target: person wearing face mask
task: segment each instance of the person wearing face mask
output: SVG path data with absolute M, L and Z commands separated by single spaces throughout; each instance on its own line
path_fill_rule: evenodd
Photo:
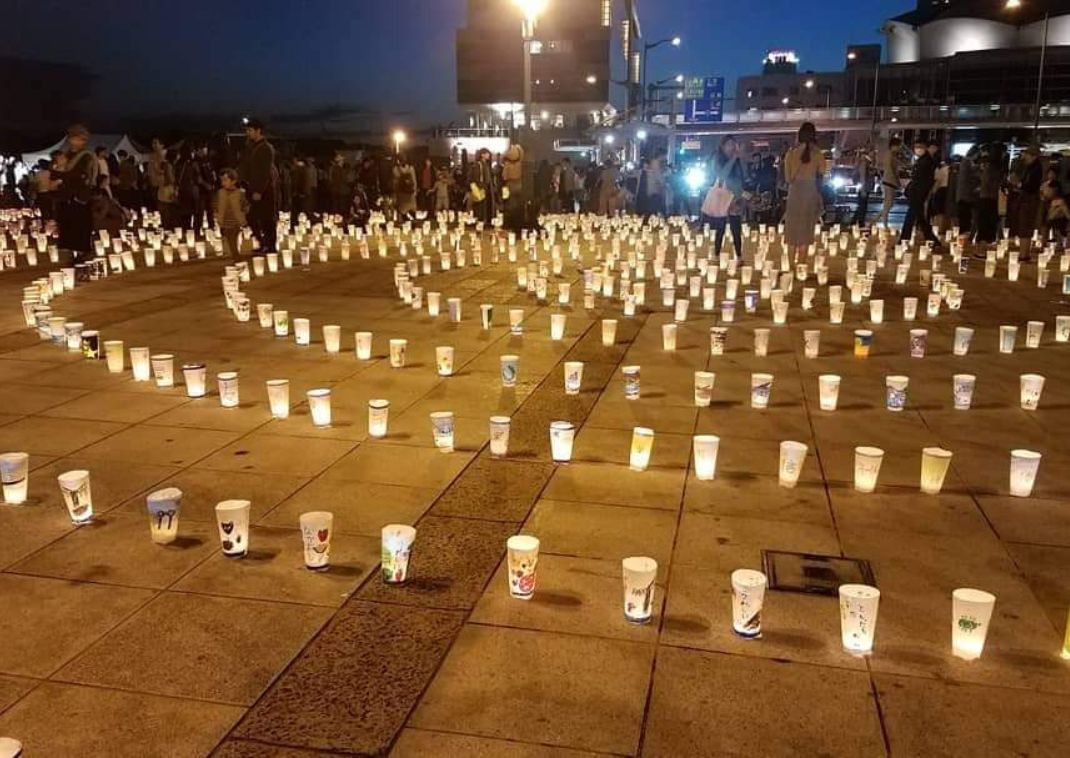
M 900 241 L 910 243 L 915 226 L 920 229 L 925 239 L 938 247 L 939 241 L 932 229 L 926 214 L 926 203 L 935 184 L 936 163 L 929 151 L 927 143 L 923 140 L 917 140 L 914 144 L 915 161 L 907 191 L 908 208 L 900 236 Z

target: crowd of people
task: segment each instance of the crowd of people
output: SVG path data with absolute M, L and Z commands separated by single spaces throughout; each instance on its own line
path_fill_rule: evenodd
M 515 230 L 535 223 L 540 213 L 683 215 L 699 218 L 713 228 L 717 253 L 730 235 L 735 250 L 742 249 L 741 223 L 783 223 L 789 244 L 801 248 L 812 241 L 814 227 L 837 200 L 828 183 L 828 162 L 811 124 L 803 125 L 795 145 L 781 155 L 754 153 L 746 160 L 738 138 L 725 135 L 707 163 L 706 181 L 696 188 L 683 167 L 670 165 L 663 150 L 624 167 L 612 152 L 602 162 L 539 161 L 528 196 L 522 147 L 514 144 L 504 153 L 462 151 L 451 160 L 423 159 L 415 166 L 405 153 L 364 152 L 354 159 L 339 151 L 328 157 L 297 152 L 281 158 L 266 136 L 264 124 L 254 119 L 244 123 L 245 142 L 237 149 L 184 140 L 169 148 L 156 138 L 145 155 L 90 147 L 90 134 L 83 125 L 69 128 L 65 147 L 20 176 L 15 158 L 3 159 L 1 178 L 5 203 L 32 203 L 59 228 L 60 246 L 88 256 L 94 229 L 117 233 L 139 207 L 158 211 L 166 228 L 198 228 L 219 223 L 235 252 L 238 231 L 248 225 L 262 250 L 275 250 L 279 212 L 288 212 L 291 219 L 331 214 L 362 225 L 375 210 L 410 219 L 418 212 L 465 211 L 488 224 L 501 213 L 506 227 Z M 900 237 L 908 239 L 916 232 L 937 245 L 948 228 L 958 226 L 962 243 L 994 242 L 1003 231 L 1017 237 L 1043 236 L 1065 242 L 1070 224 L 1070 160 L 1029 147 L 1011 159 L 1002 143 L 976 145 L 963 157 L 950 157 L 936 141 L 917 140 L 909 154 L 898 137 L 892 137 L 880 153 L 869 145 L 854 155 L 856 198 L 852 224 L 888 224 L 896 200 L 904 196 L 907 208 Z M 881 207 L 871 219 L 870 198 L 880 192 Z

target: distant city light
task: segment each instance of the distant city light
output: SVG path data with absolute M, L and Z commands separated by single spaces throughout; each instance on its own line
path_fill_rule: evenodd
M 610 145 L 615 142 L 615 136 L 612 134 L 607 134 L 604 138 L 605 143 Z
M 805 87 L 808 89 L 812 89 L 815 85 L 815 81 L 812 79 L 807 79 L 805 82 Z
M 847 55 L 847 59 L 852 61 L 856 59 L 858 54 L 854 51 L 850 51 Z
M 647 139 L 648 134 L 646 130 L 641 129 L 636 133 L 637 138 L 641 141 Z
M 671 41 L 671 45 L 678 47 L 682 44 L 682 39 L 678 36 L 674 36 Z
M 587 83 L 592 85 L 597 83 L 598 79 L 594 74 L 589 74 L 586 78 Z
M 677 74 L 675 78 L 675 82 L 678 83 L 682 83 L 684 82 L 684 78 L 683 74 Z

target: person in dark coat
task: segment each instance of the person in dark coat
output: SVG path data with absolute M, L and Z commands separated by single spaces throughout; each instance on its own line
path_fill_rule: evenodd
M 277 199 L 278 174 L 275 164 L 275 149 L 264 136 L 264 124 L 256 119 L 248 119 L 245 125 L 247 144 L 239 166 L 239 175 L 248 192 L 250 205 L 248 221 L 261 252 L 274 252 L 277 248 L 277 222 L 278 218 Z
M 344 216 L 349 214 L 352 192 L 350 173 L 350 169 L 341 153 L 336 153 L 328 173 L 328 179 L 331 201 L 331 213 Z
M 373 207 L 377 204 L 381 194 L 380 190 L 379 171 L 375 161 L 372 157 L 366 156 L 362 161 L 361 167 L 358 174 L 358 183 L 363 189 L 369 206 Z
M 58 182 L 57 191 L 59 202 L 60 247 L 71 250 L 77 262 L 91 256 L 93 227 L 91 203 L 96 186 L 97 162 L 93 153 L 86 148 L 90 133 L 84 125 L 76 124 L 69 128 L 67 134 L 68 150 L 63 170 L 53 169 L 53 180 Z
M 470 167 L 469 176 L 469 190 L 471 207 L 477 220 L 489 225 L 495 217 L 497 212 L 497 177 L 491 162 L 491 152 L 485 148 L 479 151 L 477 159 Z
M 938 238 L 932 229 L 926 214 L 926 204 L 935 182 L 936 161 L 930 153 L 926 142 L 919 140 L 914 143 L 915 160 L 910 181 L 906 191 L 908 206 L 899 241 L 910 242 L 916 224 L 927 241 L 933 242 L 935 247 L 939 245 Z
M 198 188 L 197 202 L 194 207 L 192 222 L 194 228 L 199 228 L 203 222 L 210 227 L 214 226 L 214 200 L 218 181 L 213 163 L 209 156 L 207 145 L 201 145 L 196 150 L 194 156 L 195 178 Z

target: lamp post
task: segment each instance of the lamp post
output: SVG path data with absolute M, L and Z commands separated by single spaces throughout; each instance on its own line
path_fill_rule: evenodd
M 401 146 L 406 140 L 407 136 L 404 131 L 399 129 L 394 131 L 392 135 L 392 139 L 394 143 L 396 154 L 400 154 Z
M 532 46 L 536 25 L 539 17 L 546 9 L 549 0 L 514 0 L 515 4 L 519 7 L 523 15 L 521 31 L 523 42 L 523 89 L 525 124 L 525 129 L 530 129 L 531 125 L 532 90 Z
M 1050 20 L 1050 12 L 1046 11 L 1044 15 L 1044 28 L 1037 75 L 1037 84 L 1034 111 L 1034 122 L 1033 135 L 1034 143 L 1038 142 L 1041 105 L 1041 99 L 1046 59 L 1046 51 L 1048 44 Z M 1005 9 L 1012 11 L 1022 8 L 1022 0 L 1006 0 Z
M 642 70 L 642 88 L 644 97 L 643 108 L 643 118 L 646 119 L 647 113 L 646 93 L 647 89 L 647 64 L 649 51 L 665 44 L 670 44 L 675 47 L 679 47 L 682 43 L 682 39 L 678 36 L 665 38 L 652 43 L 644 43 L 643 51 Z

